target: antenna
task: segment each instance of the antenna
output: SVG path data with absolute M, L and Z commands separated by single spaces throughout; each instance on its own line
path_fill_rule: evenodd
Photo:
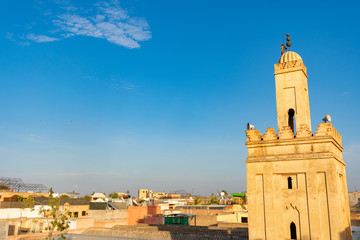
M 281 55 L 283 55 L 287 50 L 287 49 L 291 47 L 290 36 L 290 34 L 284 33 L 283 36 L 283 44 L 281 44 Z M 287 40 L 286 45 L 285 47 L 285 44 L 285 35 L 287 35 L 286 42 Z

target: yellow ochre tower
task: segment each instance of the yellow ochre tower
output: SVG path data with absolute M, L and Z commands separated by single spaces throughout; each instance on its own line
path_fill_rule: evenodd
M 312 135 L 307 79 L 307 70 L 299 54 L 290 51 L 284 52 L 282 44 L 282 54 L 279 62 L 274 65 L 275 71 L 276 99 L 277 107 L 278 135 L 273 128 L 268 128 L 263 136 L 257 129 L 250 129 L 246 130 L 248 155 L 246 162 L 247 166 L 247 190 L 249 217 L 249 239 L 253 240 L 312 239 L 327 240 L 352 239 L 345 167 L 342 155 L 343 150 L 341 136 L 327 119 L 317 127 L 316 132 Z

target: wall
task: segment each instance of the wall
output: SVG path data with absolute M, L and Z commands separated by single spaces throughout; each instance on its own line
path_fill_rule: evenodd
M 167 225 L 159 226 L 148 226 L 144 224 L 140 224 L 135 226 L 116 226 L 111 229 L 107 229 L 93 228 L 87 230 L 83 234 L 93 235 L 110 236 L 118 236 L 130 238 L 155 239 L 164 239 L 169 240 L 173 239 L 182 240 L 226 240 L 230 239 L 237 240 L 248 240 L 248 234 L 247 228 L 219 228 L 183 226 L 171 226 Z
M 28 208 L 24 209 L 18 208 L 8 208 L 0 209 L 0 219 L 11 219 L 24 217 L 29 218 L 38 218 L 43 216 L 44 215 L 39 215 L 39 206 L 35 206 L 35 210 L 33 211 L 32 211 Z M 44 206 L 44 207 L 49 208 L 48 206 Z
M 152 215 L 156 215 L 161 214 L 161 207 L 159 206 L 133 206 L 128 208 L 128 225 L 135 225 L 138 223 L 144 222 L 144 218 L 147 216 Z
M 213 226 L 217 225 L 217 215 L 205 214 L 197 214 L 195 218 L 189 219 L 189 225 L 194 226 Z
M 31 193 L 15 192 L 1 192 L 0 199 L 0 201 L 4 201 L 5 198 L 9 198 L 15 195 L 20 196 L 24 198 L 28 198 L 30 196 L 38 196 L 49 197 L 49 193 Z
M 78 219 L 74 220 L 76 221 L 76 229 L 87 229 L 91 227 L 94 227 L 94 219 L 88 218 L 80 218 L 82 219 Z
M 217 221 L 220 222 L 240 223 L 242 223 L 242 218 L 248 218 L 248 212 L 247 212 L 243 211 L 245 212 L 241 212 L 225 213 L 217 215 Z
M 144 223 L 152 225 L 164 225 L 164 216 L 162 215 L 155 215 L 151 216 L 146 216 L 144 220 Z
M 126 209 L 122 209 L 120 210 L 89 210 L 88 214 L 88 218 L 90 218 L 94 219 L 95 222 L 100 221 L 110 221 L 127 219 L 128 217 L 128 210 Z
M 68 211 L 69 211 L 70 214 L 72 218 L 85 218 L 88 216 L 89 209 L 89 205 L 71 205 L 67 203 L 65 203 L 63 207 L 60 207 L 60 210 L 63 211 L 64 209 Z M 83 216 L 82 212 L 85 212 L 85 215 Z M 79 216 L 75 217 L 75 216 L 77 212 L 77 215 Z

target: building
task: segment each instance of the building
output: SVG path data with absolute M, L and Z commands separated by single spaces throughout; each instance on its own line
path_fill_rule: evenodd
M 276 103 L 277 109 L 278 135 L 273 128 L 267 128 L 266 133 L 262 135 L 257 129 L 246 130 L 248 155 L 246 162 L 247 166 L 247 190 L 249 217 L 249 239 L 352 239 L 345 167 L 342 155 L 343 148 L 340 135 L 333 126 L 331 122 L 320 123 L 313 135 L 311 128 L 307 78 L 307 70 L 302 59 L 297 53 L 289 51 L 284 53 L 275 65 Z
M 171 194 L 168 195 L 167 193 L 163 192 L 153 192 L 152 190 L 144 189 L 138 189 L 138 197 L 139 199 L 152 198 L 158 199 L 165 198 L 169 197 Z M 179 197 L 180 199 L 180 194 Z
M 149 190 L 147 189 L 138 189 L 138 198 L 141 199 L 146 198 L 150 198 L 149 195 Z
M 164 192 L 153 192 L 152 197 L 152 198 L 156 199 L 160 199 L 167 198 L 168 196 L 168 194 Z
M 109 200 L 107 196 L 103 193 L 95 193 L 91 195 L 91 202 L 107 202 Z

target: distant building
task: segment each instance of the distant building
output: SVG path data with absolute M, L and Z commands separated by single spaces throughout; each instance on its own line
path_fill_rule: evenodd
M 153 192 L 152 197 L 152 198 L 157 199 L 167 198 L 168 196 L 168 194 L 164 192 Z
M 153 192 L 152 190 L 144 189 L 138 189 L 138 198 L 141 199 L 153 198 L 156 199 L 167 198 L 169 195 L 167 193 L 163 192 Z
M 171 199 L 180 199 L 181 197 L 181 195 L 179 194 L 172 193 L 174 194 L 168 194 L 168 198 Z
M 105 194 L 101 193 L 95 193 L 91 195 L 91 202 L 106 202 L 108 201 L 108 197 Z
M 138 197 L 139 199 L 150 198 L 149 195 L 149 190 L 147 189 L 138 189 Z

